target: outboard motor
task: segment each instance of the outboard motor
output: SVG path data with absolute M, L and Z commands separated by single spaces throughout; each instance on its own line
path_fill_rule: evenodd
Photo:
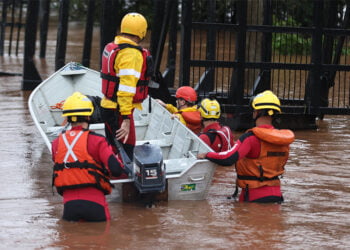
M 134 160 L 135 180 L 134 182 L 136 187 L 140 193 L 161 192 L 165 190 L 166 186 L 166 174 L 165 165 L 163 162 L 163 157 L 161 149 L 158 145 L 149 144 L 144 144 L 135 146 L 134 151 Z

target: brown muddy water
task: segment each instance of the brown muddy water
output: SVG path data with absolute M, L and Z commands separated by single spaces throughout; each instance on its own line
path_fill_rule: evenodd
M 113 194 L 108 197 L 112 219 L 109 223 L 73 223 L 60 220 L 62 209 L 61 198 L 57 193 L 53 194 L 51 183 L 52 164 L 50 154 L 34 125 L 30 116 L 27 103 L 31 91 L 21 91 L 21 76 L 0 77 L 0 108 L 1 112 L 0 127 L 1 142 L 0 147 L 0 158 L 2 162 L 0 170 L 0 240 L 2 249 L 350 249 L 350 121 L 348 116 L 326 116 L 324 120 L 318 123 L 320 129 L 313 131 L 296 131 L 296 141 L 292 144 L 290 157 L 282 183 L 285 201 L 282 205 L 241 203 L 225 198 L 234 192 L 234 168 L 218 168 L 207 199 L 203 201 L 176 201 L 162 202 L 151 208 L 147 208 L 141 204 L 118 203 Z M 22 55 L 0 57 L 0 71 L 13 72 L 22 72 Z M 53 73 L 54 68 L 52 52 L 45 61 L 35 61 L 43 79 Z M 74 58 L 75 53 L 70 53 L 67 61 L 81 61 L 80 55 Z

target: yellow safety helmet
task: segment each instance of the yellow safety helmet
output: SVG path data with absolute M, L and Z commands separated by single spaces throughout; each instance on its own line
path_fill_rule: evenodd
M 206 98 L 202 100 L 199 106 L 199 110 L 201 114 L 202 117 L 206 119 L 219 119 L 219 118 L 221 114 L 220 104 L 215 100 L 211 100 L 207 98 Z
M 66 99 L 63 105 L 63 112 L 62 116 L 66 117 L 83 116 L 89 116 L 93 115 L 94 107 L 90 99 L 86 96 L 79 92 L 74 92 L 73 94 Z M 76 121 L 76 118 L 71 120 Z
M 252 108 L 255 110 L 267 110 L 267 114 L 271 116 L 276 112 L 273 111 L 277 111 L 279 113 L 281 113 L 280 105 L 280 101 L 278 97 L 271 91 L 269 90 L 267 90 L 263 92 L 256 95 L 251 104 Z
M 141 40 L 146 36 L 147 30 L 147 22 L 143 15 L 142 15 L 138 13 L 134 12 L 133 13 L 129 13 L 124 16 L 121 22 L 121 33 L 124 33 L 133 35 L 138 36 Z

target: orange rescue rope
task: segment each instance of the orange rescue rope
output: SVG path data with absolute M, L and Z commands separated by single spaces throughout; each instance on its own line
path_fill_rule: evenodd
M 62 109 L 63 107 L 64 102 L 66 100 L 64 100 L 60 102 L 59 102 L 54 105 L 51 105 L 50 108 L 53 109 Z

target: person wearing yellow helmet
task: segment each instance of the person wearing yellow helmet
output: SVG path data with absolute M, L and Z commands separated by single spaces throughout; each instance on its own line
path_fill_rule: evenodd
M 66 117 L 72 128 L 62 131 L 58 137 L 52 143 L 52 159 L 54 163 L 53 172 L 53 184 L 59 194 L 63 196 L 64 209 L 62 219 L 70 221 L 103 221 L 110 220 L 110 215 L 105 195 L 111 193 L 110 175 L 117 177 L 122 174 L 126 174 L 121 162 L 115 155 L 111 147 L 104 136 L 89 130 L 89 121 L 94 111 L 94 107 L 90 99 L 79 92 L 75 92 L 64 101 L 63 108 L 63 112 L 62 116 Z
M 133 157 L 133 149 L 136 142 L 135 130 L 133 116 L 133 111 L 135 108 L 142 109 L 142 101 L 148 97 L 148 83 L 153 73 L 153 67 L 152 58 L 149 51 L 138 44 L 145 38 L 147 31 L 147 22 L 144 16 L 138 13 L 133 12 L 125 15 L 122 19 L 120 27 L 120 34 L 115 37 L 114 41 L 107 44 L 104 49 L 102 56 L 101 79 L 102 77 L 102 92 L 104 96 L 101 101 L 101 106 L 103 109 L 102 116 L 105 123 L 105 133 L 109 142 L 113 147 L 114 151 L 117 152 L 117 148 L 115 140 L 119 140 L 122 144 L 130 159 Z
M 173 105 L 164 103 L 161 99 L 156 99 L 157 102 L 168 110 L 172 114 L 173 118 L 176 118 L 180 120 L 180 122 L 184 124 L 196 134 L 199 134 L 201 130 L 201 121 L 200 114 L 197 108 L 196 101 L 197 103 L 197 93 L 192 87 L 188 86 L 182 86 L 177 90 L 175 95 L 176 99 L 176 107 Z
M 239 197 L 239 201 L 256 202 L 264 203 L 271 202 L 275 202 L 279 203 L 283 202 L 279 176 L 284 173 L 284 167 L 288 159 L 290 145 L 294 140 L 294 134 L 291 130 L 285 129 L 275 129 L 272 124 L 273 119 L 275 115 L 281 113 L 280 101 L 276 95 L 270 90 L 266 90 L 253 98 L 250 104 L 253 111 L 253 116 L 256 126 L 239 137 L 232 149 L 225 152 L 217 153 L 213 152 L 197 154 L 197 158 L 202 159 L 207 159 L 223 166 L 230 166 L 235 164 L 237 175 L 235 197 L 238 192 L 238 186 L 242 190 Z
M 221 110 L 220 105 L 217 100 L 205 98 L 201 102 L 198 109 L 201 115 L 201 119 L 203 128 L 201 133 L 198 136 L 216 152 L 220 152 L 225 151 L 231 149 L 234 144 L 234 137 L 231 129 L 227 126 L 222 126 L 218 121 L 221 115 Z

